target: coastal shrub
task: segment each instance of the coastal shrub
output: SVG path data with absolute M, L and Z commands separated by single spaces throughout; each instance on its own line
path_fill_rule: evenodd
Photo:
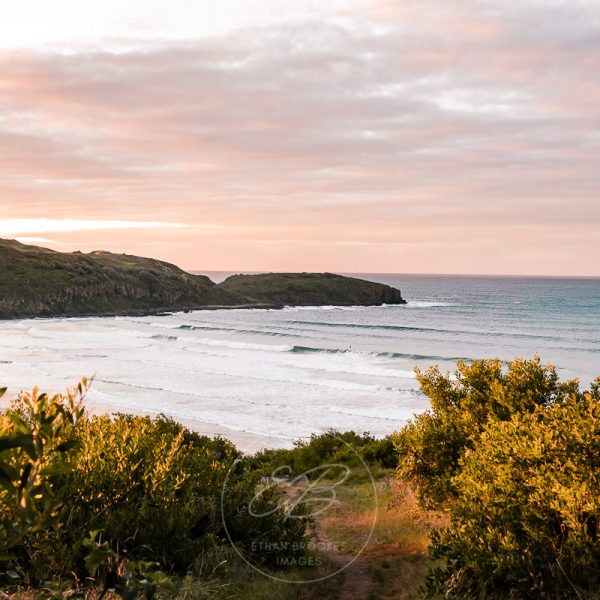
M 250 563 L 262 568 L 273 569 L 282 569 L 307 565 L 309 550 L 309 526 L 313 523 L 305 503 L 293 501 L 291 497 L 282 498 L 278 486 L 271 484 L 252 485 L 252 489 L 248 491 L 248 481 L 254 480 L 242 463 L 239 463 L 237 476 L 230 478 L 223 498 L 224 518 L 228 535 L 240 554 L 248 559 Z
M 450 507 L 451 527 L 433 535 L 432 556 L 444 562 L 431 576 L 428 587 L 430 597 L 519 599 L 600 598 L 600 399 L 598 378 L 590 392 L 558 404 L 537 407 L 533 412 L 516 414 L 508 421 L 491 421 L 484 429 L 477 443 L 465 452 L 460 471 L 452 481 L 457 497 Z
M 226 476 L 228 481 L 224 505 L 225 521 L 239 523 L 254 495 L 259 475 L 248 471 L 232 468 L 240 454 L 230 442 L 199 435 L 168 419 L 117 415 L 114 419 L 106 416 L 91 419 L 82 438 L 82 452 L 70 483 L 71 493 L 77 500 L 72 523 L 101 530 L 112 547 L 139 559 L 158 562 L 169 570 L 184 573 L 199 555 L 215 544 L 226 543 L 221 512 L 221 497 Z M 269 531 L 280 530 L 298 540 L 303 539 L 305 523 L 301 532 L 295 523 L 284 521 L 276 508 L 280 493 L 274 490 L 268 517 L 260 520 L 260 525 Z M 263 552 L 270 552 L 269 547 L 253 544 L 255 519 L 247 519 L 245 527 L 237 527 L 230 531 L 231 541 L 247 549 L 261 561 Z
M 108 416 L 92 418 L 85 433 L 83 451 L 73 482 L 73 491 L 81 500 L 79 515 L 83 522 L 103 531 L 104 537 L 129 554 L 145 560 L 153 560 L 170 569 L 184 573 L 198 556 L 214 544 L 225 542 L 223 519 L 229 524 L 231 542 L 241 546 L 257 560 L 263 561 L 262 553 L 271 553 L 269 546 L 253 543 L 258 535 L 252 528 L 258 526 L 255 518 L 243 518 L 254 495 L 259 477 L 256 473 L 238 468 L 234 463 L 241 455 L 230 442 L 219 438 L 211 439 L 191 431 L 172 420 L 161 416 L 156 419 L 118 414 L 113 420 Z M 270 514 L 259 521 L 260 527 L 283 538 L 299 541 L 303 539 L 306 525 L 288 521 L 277 508 L 280 494 L 277 489 L 263 500 L 263 509 Z M 221 498 L 226 479 L 227 483 L 223 504 L 225 515 L 221 515 Z
M 342 464 L 352 468 L 362 469 L 365 463 L 369 468 L 395 468 L 397 464 L 397 452 L 390 437 L 378 439 L 367 433 L 359 434 L 353 431 L 341 432 L 332 429 L 322 434 L 314 434 L 307 440 L 299 440 L 294 443 L 294 449 L 265 450 L 260 452 L 248 459 L 250 467 L 265 476 L 269 476 L 277 468 L 283 466 L 290 466 L 290 474 L 298 475 L 327 464 Z
M 126 415 L 88 417 L 82 404 L 87 386 L 85 382 L 76 389 L 50 398 L 34 389 L 33 394 L 22 394 L 0 417 L 0 578 L 35 585 L 50 579 L 73 576 L 80 582 L 89 576 L 91 549 L 106 556 L 107 565 L 97 564 L 98 572 L 111 573 L 118 567 L 120 574 L 127 563 L 131 573 L 157 573 L 156 564 L 169 571 L 184 573 L 207 548 L 230 543 L 226 538 L 221 515 L 221 493 L 227 476 L 229 480 L 224 508 L 226 521 L 233 523 L 231 541 L 253 554 L 258 561 L 269 562 L 273 550 L 251 543 L 261 532 L 252 530 L 251 525 L 290 541 L 303 542 L 308 521 L 289 521 L 280 506 L 280 492 L 276 488 L 260 499 L 266 515 L 257 526 L 254 520 L 243 520 L 256 491 L 259 473 L 236 467 L 240 454 L 230 442 L 199 435 L 165 417 L 151 418 Z
M 60 554 L 49 551 L 49 547 L 66 551 L 66 547 L 60 543 L 60 534 L 70 499 L 65 483 L 74 467 L 79 447 L 78 431 L 86 418 L 82 403 L 88 383 L 84 380 L 75 388 L 51 397 L 35 388 L 32 393 L 21 393 L 9 409 L 0 414 L 0 582 L 12 582 L 38 576 L 43 578 L 63 568 Z
M 72 522 L 76 529 L 102 530 L 104 538 L 123 551 L 141 559 L 157 561 L 166 567 L 184 571 L 219 528 L 218 500 L 223 479 L 236 454 L 233 446 L 219 448 L 217 453 L 210 440 L 164 422 L 144 417 L 118 415 L 114 418 L 106 416 L 92 418 L 82 433 L 82 450 L 68 486 L 74 500 Z
M 459 360 L 453 378 L 449 372 L 443 374 L 436 365 L 423 372 L 416 368 L 416 374 L 422 391 L 430 399 L 431 409 L 415 417 L 397 434 L 392 438 L 399 455 L 399 475 L 413 484 L 423 505 L 434 509 L 457 496 L 454 480 L 460 469 L 460 462 L 466 451 L 474 447 L 482 431 L 491 420 L 508 421 L 515 415 L 530 413 L 541 407 L 549 407 L 581 396 L 577 379 L 561 382 L 553 365 L 541 365 L 540 357 L 529 360 L 518 358 L 508 364 L 504 370 L 501 360 L 474 360 L 470 365 Z

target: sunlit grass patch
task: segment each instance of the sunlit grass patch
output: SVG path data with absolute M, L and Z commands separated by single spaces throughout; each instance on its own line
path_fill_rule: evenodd
M 421 508 L 414 493 L 407 485 L 397 480 L 393 473 L 389 473 L 375 482 L 378 503 L 374 505 L 372 484 L 359 477 L 353 478 L 359 483 L 352 483 L 352 479 L 345 485 L 337 489 L 338 510 L 322 517 L 322 525 L 329 538 L 340 542 L 349 554 L 356 553 L 364 546 L 360 559 L 367 563 L 372 586 L 369 598 L 373 600 L 388 598 L 398 600 L 417 598 L 429 566 L 428 548 L 432 530 L 448 523 L 445 514 L 427 511 Z
M 338 489 L 337 494 L 340 505 L 335 512 L 323 516 L 323 525 L 330 538 L 342 541 L 349 551 L 358 551 L 372 530 L 369 541 L 364 550 L 365 555 L 387 554 L 392 551 L 405 556 L 417 554 L 426 555 L 431 530 L 444 524 L 446 520 L 442 514 L 426 511 L 419 506 L 416 497 L 409 487 L 399 482 L 392 476 L 377 481 L 375 485 L 377 494 L 376 503 L 374 501 L 372 483 L 368 482 L 347 485 Z

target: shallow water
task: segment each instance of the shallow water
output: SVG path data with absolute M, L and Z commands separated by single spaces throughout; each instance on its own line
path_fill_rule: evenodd
M 253 434 L 269 445 L 288 445 L 291 440 L 334 427 L 383 435 L 398 429 L 413 413 L 426 409 L 428 400 L 418 391 L 413 369 L 434 364 L 451 370 L 457 358 L 533 356 L 537 351 L 545 362 L 554 362 L 562 377 L 579 377 L 585 387 L 600 373 L 600 279 L 497 278 L 399 275 L 364 275 L 370 279 L 401 287 L 408 306 L 288 308 L 281 310 L 233 310 L 180 313 L 162 317 L 59 319 L 10 321 L 0 322 L 0 383 L 14 390 L 35 385 L 58 390 L 84 376 L 96 375 L 90 400 L 108 409 L 154 414 L 160 411 L 191 423 L 207 423 Z

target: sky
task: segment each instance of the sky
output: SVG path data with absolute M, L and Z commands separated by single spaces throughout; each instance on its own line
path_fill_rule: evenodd
M 0 236 L 65 251 L 101 249 L 156 257 L 192 270 L 575 275 L 600 276 L 600 0 L 218 0 L 102 0 L 0 0 Z

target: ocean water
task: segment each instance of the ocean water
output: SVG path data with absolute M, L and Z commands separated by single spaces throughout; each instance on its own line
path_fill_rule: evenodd
M 600 279 L 371 275 L 358 276 L 400 287 L 408 306 L 359 307 L 291 307 L 280 310 L 218 310 L 145 317 L 43 319 L 0 322 L 0 385 L 8 385 L 12 392 L 37 385 L 57 391 L 84 376 L 96 376 L 89 400 L 107 410 L 154 414 L 162 412 L 191 424 L 210 424 L 216 430 L 244 432 L 268 446 L 288 446 L 292 440 L 330 429 L 367 431 L 379 436 L 398 430 L 413 414 L 428 408 L 428 400 L 419 392 L 413 369 L 434 364 L 452 371 L 458 358 L 497 357 L 506 360 L 539 354 L 544 362 L 554 362 L 562 378 L 579 377 L 584 387 L 600 374 Z

